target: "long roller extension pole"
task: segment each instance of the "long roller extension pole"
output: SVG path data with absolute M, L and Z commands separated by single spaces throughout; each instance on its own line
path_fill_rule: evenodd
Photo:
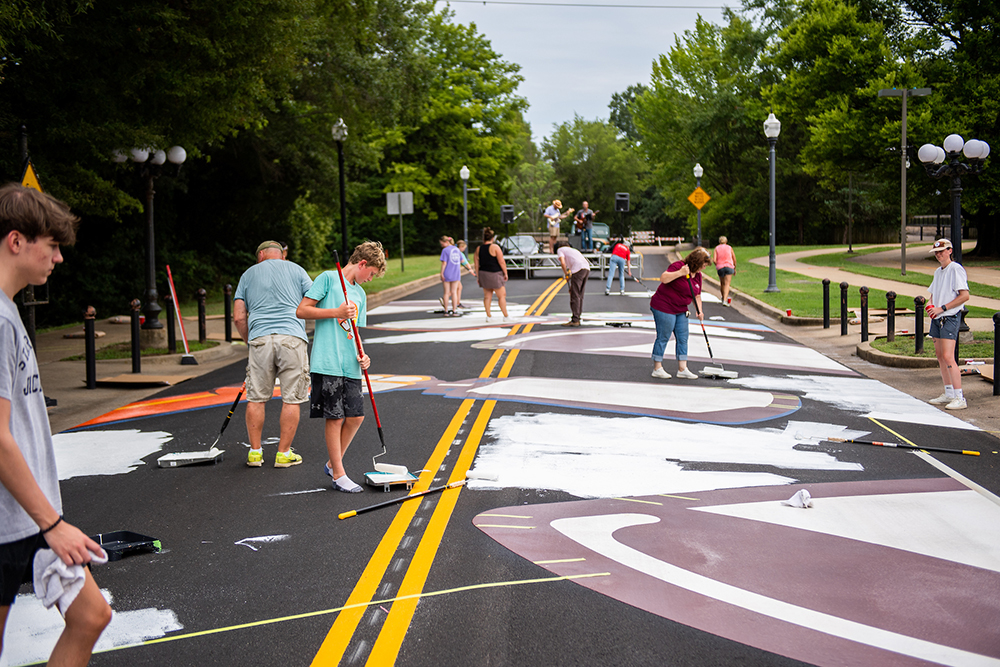
M 218 437 L 211 447 L 214 447 L 218 443 L 227 427 L 229 422 L 235 411 L 245 390 L 246 381 L 245 379 L 223 423 Z
M 928 446 L 915 446 L 907 444 L 893 443 L 878 441 L 870 441 L 854 439 L 846 439 L 831 436 L 822 438 L 829 441 L 885 447 L 898 448 L 913 450 L 923 450 L 947 453 L 961 454 L 975 456 L 980 456 L 980 452 L 971 450 L 961 450 Z
M 424 491 L 411 494 L 356 510 L 347 511 L 339 514 L 338 518 L 342 520 L 361 514 L 401 503 L 405 501 L 435 493 L 452 488 L 458 488 L 465 485 L 467 480 L 463 479 L 458 481 L 436 487 L 430 488 Z

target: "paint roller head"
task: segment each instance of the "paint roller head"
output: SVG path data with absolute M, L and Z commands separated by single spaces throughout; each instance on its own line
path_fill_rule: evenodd
M 468 470 L 465 477 L 469 480 L 498 481 L 498 474 L 494 473 L 490 473 L 473 470 Z
M 405 466 L 382 463 L 375 463 L 374 467 L 377 472 L 390 473 L 400 475 L 408 475 L 409 471 Z

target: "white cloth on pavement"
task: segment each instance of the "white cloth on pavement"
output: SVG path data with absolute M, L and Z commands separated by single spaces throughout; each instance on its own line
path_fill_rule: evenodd
M 780 502 L 781 504 L 798 508 L 809 508 L 813 506 L 810 493 L 805 489 L 801 489 L 792 496 L 789 500 Z

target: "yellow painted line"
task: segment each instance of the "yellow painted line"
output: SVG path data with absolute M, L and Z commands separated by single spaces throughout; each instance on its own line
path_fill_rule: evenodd
M 206 636 L 250 628 L 338 613 L 358 607 L 364 609 L 373 606 L 391 604 L 415 596 L 399 596 L 393 598 L 374 600 L 358 604 L 350 605 L 252 622 L 148 640 L 139 643 L 126 645 L 96 651 L 93 653 L 103 653 Z M 483 589 L 514 586 L 610 576 L 609 572 L 603 572 L 510 581 L 491 582 L 464 586 L 418 594 L 416 597 L 433 597 Z
M 402 503 L 393 521 L 351 593 L 344 610 L 337 618 L 311 664 L 317 666 L 324 665 L 335 666 L 339 664 L 362 618 L 365 607 L 374 596 L 403 537 L 422 503 Z M 424 468 L 424 472 L 414 487 L 414 491 L 426 490 L 432 482 L 460 429 L 475 403 L 474 399 L 465 399 L 449 424 Z M 479 377 L 484 378 L 489 377 L 504 352 L 496 349 Z M 457 489 L 449 489 L 442 492 L 438 507 L 444 499 L 453 496 L 457 499 Z M 454 473 L 451 481 L 464 478 L 471 464 L 471 458 L 456 479 Z M 538 308 L 544 296 L 544 292 L 525 312 L 530 312 Z M 562 281 L 557 281 L 548 291 L 553 294 Z M 418 547 L 418 552 L 426 541 L 427 530 Z M 491 414 L 493 401 L 486 401 L 490 408 L 487 412 Z
M 660 506 L 664 505 L 662 503 L 653 501 L 641 500 L 633 498 L 622 497 L 615 500 L 619 500 L 644 504 L 650 504 Z
M 581 558 L 560 559 L 552 560 L 534 561 L 534 564 L 538 565 L 553 564 L 567 563 L 576 562 L 581 562 L 587 560 L 581 557 Z
M 479 528 L 501 528 L 520 529 L 524 529 L 529 530 L 535 528 L 535 526 L 508 525 L 498 524 L 474 524 Z
M 658 494 L 662 497 L 665 497 L 679 499 L 695 501 L 697 501 L 700 499 L 667 494 Z
M 529 519 L 533 518 L 532 516 L 522 515 L 493 514 L 480 514 L 479 516 L 483 517 L 498 518 L 510 518 L 525 519 Z

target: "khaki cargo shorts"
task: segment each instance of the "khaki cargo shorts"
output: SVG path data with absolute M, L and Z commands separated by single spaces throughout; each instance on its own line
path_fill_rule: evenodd
M 271 334 L 255 338 L 248 343 L 249 355 L 247 370 L 247 400 L 251 402 L 266 402 L 272 398 L 276 377 L 280 383 L 282 402 L 290 404 L 300 404 L 307 401 L 310 384 L 308 353 L 308 345 L 306 341 L 295 336 L 279 334 Z

